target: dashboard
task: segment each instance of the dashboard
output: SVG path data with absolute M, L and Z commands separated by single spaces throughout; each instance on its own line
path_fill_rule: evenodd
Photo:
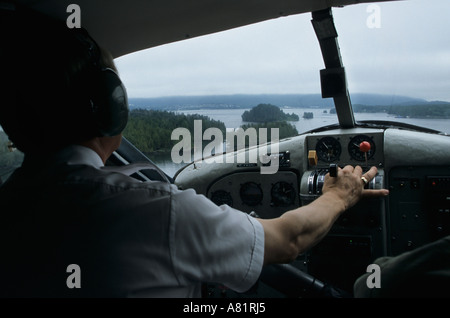
M 374 189 L 387 188 L 391 194 L 386 198 L 364 199 L 340 216 L 324 239 L 310 250 L 299 256 L 293 265 L 299 269 L 319 279 L 351 292 L 354 280 L 366 272 L 367 265 L 372 263 L 378 257 L 398 254 L 416 248 L 443 236 L 450 235 L 450 138 L 446 136 L 404 129 L 390 128 L 358 128 L 348 129 L 334 129 L 308 133 L 280 141 L 279 146 L 279 170 L 274 174 L 261 174 L 260 168 L 262 163 L 253 164 L 247 163 L 211 164 L 199 163 L 190 165 L 178 173 L 175 182 L 179 188 L 194 188 L 197 192 L 205 195 L 218 205 L 224 204 L 261 218 L 275 218 L 287 211 L 308 204 L 320 196 L 324 178 L 333 166 L 359 165 L 366 169 L 376 165 L 379 174 L 367 186 Z M 245 152 L 259 151 L 251 148 Z

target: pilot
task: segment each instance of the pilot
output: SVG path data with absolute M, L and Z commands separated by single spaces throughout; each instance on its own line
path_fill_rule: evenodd
M 364 173 L 360 166 L 339 168 L 337 179 L 326 176 L 322 196 L 310 204 L 290 211 L 275 219 L 259 219 L 225 205 L 219 207 L 192 189 L 180 190 L 173 184 L 158 181 L 142 182 L 123 174 L 105 168 L 108 158 L 119 147 L 128 117 L 128 107 L 125 89 L 117 74 L 112 57 L 104 50 L 82 29 L 68 29 L 64 23 L 34 13 L 22 12 L 9 12 L 1 18 L 2 45 L 0 60 L 2 72 L 0 124 L 16 147 L 25 154 L 23 163 L 0 188 L 1 215 L 0 242 L 1 258 L 0 267 L 1 297 L 200 297 L 202 282 L 218 282 L 238 292 L 244 292 L 255 284 L 265 264 L 289 262 L 322 239 L 340 214 L 358 202 L 363 197 L 388 195 L 387 190 L 364 190 L 364 180 L 370 180 L 378 173 L 375 167 Z

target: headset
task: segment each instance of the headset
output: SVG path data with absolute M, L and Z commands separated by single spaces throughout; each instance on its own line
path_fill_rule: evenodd
M 87 85 L 87 92 L 90 105 L 86 105 L 90 108 L 93 118 L 93 122 L 99 136 L 114 136 L 120 134 L 124 129 L 128 121 L 129 111 L 128 99 L 126 89 L 118 75 L 113 69 L 101 67 L 101 52 L 98 45 L 85 29 L 79 29 L 71 29 L 69 30 L 80 43 L 87 51 L 91 70 Z
M 0 0 L 0 23 L 2 35 L 14 36 L 14 33 L 8 32 L 9 23 L 22 32 L 35 23 L 42 26 L 41 30 L 50 30 L 56 37 L 62 36 L 65 44 L 69 46 L 71 50 L 77 50 L 77 55 L 83 57 L 83 65 L 80 70 L 73 78 L 67 79 L 67 93 L 73 97 L 69 100 L 71 107 L 67 107 L 68 113 L 75 111 L 78 113 L 74 117 L 76 122 L 71 127 L 79 127 L 88 128 L 89 132 L 87 135 L 106 136 L 116 136 L 124 130 L 128 121 L 129 111 L 128 99 L 126 89 L 118 75 L 113 69 L 103 66 L 101 48 L 85 28 L 70 28 L 63 22 L 17 4 L 3 2 Z M 89 127 L 84 127 L 77 121 L 82 118 Z M 55 41 L 54 45 L 58 46 L 59 42 Z M 60 118 L 59 124 L 64 125 Z M 62 61 L 67 57 L 61 56 Z

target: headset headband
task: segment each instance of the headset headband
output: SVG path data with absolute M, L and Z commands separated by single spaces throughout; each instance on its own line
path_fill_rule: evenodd
M 127 124 L 129 111 L 128 100 L 125 87 L 116 72 L 111 68 L 103 67 L 101 61 L 101 51 L 99 46 L 86 30 L 81 28 L 72 30 L 74 36 L 77 40 L 85 49 L 89 57 L 89 62 L 92 66 L 93 71 L 92 78 L 89 79 L 89 85 L 88 92 L 90 105 L 99 136 L 114 136 L 120 134 Z

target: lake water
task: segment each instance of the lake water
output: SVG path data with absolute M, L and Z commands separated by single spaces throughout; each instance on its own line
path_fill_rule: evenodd
M 301 119 L 297 122 L 291 122 L 296 128 L 300 134 L 311 130 L 317 128 L 338 123 L 336 114 L 329 114 L 329 108 L 324 114 L 324 109 L 298 108 L 282 109 L 286 113 L 292 113 L 297 114 Z M 450 119 L 427 119 L 405 118 L 399 118 L 383 113 L 355 113 L 356 120 L 374 120 L 395 121 L 429 128 L 441 131 L 450 134 Z M 237 128 L 244 124 L 241 118 L 242 113 L 249 109 L 209 109 L 207 110 L 198 110 L 180 111 L 177 113 L 190 114 L 198 114 L 210 117 L 211 119 L 223 121 L 227 128 Z M 161 169 L 172 177 L 184 164 L 177 164 L 173 163 L 170 154 L 161 154 L 151 158 Z M 304 112 L 313 112 L 315 118 L 309 119 L 302 119 Z

